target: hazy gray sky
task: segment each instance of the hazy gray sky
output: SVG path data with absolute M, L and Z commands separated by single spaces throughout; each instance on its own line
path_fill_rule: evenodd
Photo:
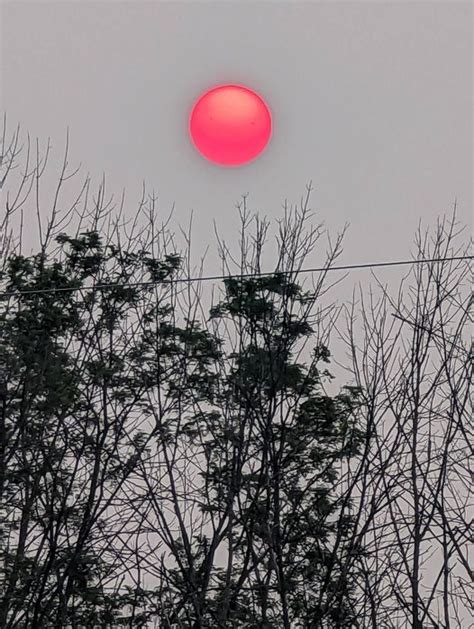
M 195 263 L 209 244 L 211 248 L 204 274 L 221 273 L 213 227 L 214 218 L 222 237 L 237 250 L 239 215 L 235 206 L 243 193 L 249 193 L 249 207 L 277 220 L 282 217 L 284 199 L 298 203 L 309 180 L 313 181 L 312 207 L 315 212 L 314 222 L 323 221 L 333 234 L 350 222 L 340 263 L 346 264 L 410 258 L 413 236 L 419 222 L 433 226 L 438 215 L 450 212 L 457 198 L 459 219 L 471 226 L 472 196 L 472 55 L 473 5 L 469 2 L 396 2 L 243 0 L 146 2 L 139 0 L 90 2 L 83 0 L 43 1 L 1 0 L 0 110 L 6 112 L 11 132 L 18 124 L 45 143 L 50 136 L 54 155 L 62 157 L 67 126 L 70 131 L 70 166 L 82 164 L 82 174 L 89 173 L 98 185 L 105 172 L 108 190 L 119 195 L 125 186 L 130 213 L 136 211 L 143 181 L 157 193 L 164 219 L 175 202 L 174 224 L 187 225 L 192 209 L 194 214 L 193 242 Z M 273 114 L 273 137 L 263 156 L 240 168 L 222 168 L 207 161 L 195 150 L 188 136 L 188 117 L 195 100 L 206 90 L 221 83 L 240 83 L 262 94 Z M 354 282 L 371 280 L 368 271 L 352 272 L 333 296 L 340 301 L 350 298 Z M 406 268 L 378 272 L 395 291 Z M 33 203 L 24 207 L 26 231 L 36 224 L 36 209 Z M 316 250 L 307 264 L 318 266 L 325 262 L 325 250 Z M 36 228 L 24 240 L 36 248 Z M 47 174 L 51 186 L 57 182 L 55 172 Z M 333 387 L 348 382 L 344 375 Z
M 175 201 L 175 220 L 185 224 L 194 209 L 194 245 L 199 251 L 215 243 L 211 224 L 214 217 L 225 240 L 233 240 L 238 221 L 235 203 L 248 191 L 250 207 L 279 219 L 285 198 L 297 203 L 309 179 L 313 181 L 312 207 L 332 231 L 350 222 L 342 263 L 409 257 L 413 233 L 420 218 L 431 224 L 438 214 L 450 210 L 457 196 L 460 219 L 470 223 L 472 200 L 472 6 L 470 2 L 316 2 L 276 1 L 163 2 L 67 1 L 57 2 L 2 2 L 1 99 L 12 129 L 17 123 L 44 142 L 50 135 L 54 152 L 62 153 L 66 128 L 70 128 L 72 166 L 81 163 L 97 182 L 105 171 L 109 189 L 119 193 L 125 185 L 130 206 L 135 209 L 143 179 L 157 194 L 164 215 Z M 258 160 L 240 168 L 221 168 L 204 160 L 190 144 L 187 128 L 189 112 L 196 98 L 206 89 L 224 82 L 243 84 L 260 92 L 272 109 L 274 124 L 272 143 Z M 313 263 L 324 260 L 322 252 Z

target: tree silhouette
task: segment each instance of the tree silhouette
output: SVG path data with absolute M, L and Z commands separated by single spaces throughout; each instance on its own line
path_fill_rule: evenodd
M 241 221 L 238 260 L 218 235 L 223 280 L 219 296 L 204 306 L 202 267 L 196 279 L 191 268 L 191 239 L 181 252 L 166 222 L 159 223 L 155 196 L 144 191 L 137 212 L 126 221 L 124 196 L 118 208 L 106 196 L 104 180 L 90 201 L 90 179 L 66 202 L 68 149 L 45 217 L 38 183 L 47 167 L 37 146 L 35 162 L 29 140 L 23 154 L 18 129 L 7 143 L 5 132 L 0 147 L 0 184 L 9 188 L 0 225 L 0 627 L 238 627 L 330 629 L 340 627 L 456 627 L 465 623 L 470 571 L 466 547 L 468 537 L 467 458 L 472 451 L 467 420 L 472 369 L 466 337 L 470 300 L 464 299 L 469 260 L 445 261 L 451 256 L 468 254 L 454 220 L 440 222 L 431 238 L 419 229 L 415 257 L 441 260 L 414 266 L 393 297 L 382 282 L 352 303 L 337 307 L 328 300 L 330 270 L 341 251 L 344 230 L 328 248 L 323 271 L 302 275 L 310 254 L 321 245 L 324 228 L 310 224 L 310 185 L 298 208 L 286 210 L 279 224 L 274 271 L 262 273 L 270 222 L 248 213 L 246 195 L 238 207 Z M 349 349 L 346 384 L 332 394 L 330 338 L 337 331 Z M 36 254 L 25 255 L 22 249 L 23 213 L 36 211 L 39 246 Z M 24 154 L 23 170 L 14 170 Z

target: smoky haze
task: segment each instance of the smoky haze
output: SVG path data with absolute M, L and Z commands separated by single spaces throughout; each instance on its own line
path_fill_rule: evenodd
M 18 123 L 45 144 L 50 136 L 53 156 L 62 157 L 67 126 L 70 132 L 70 162 L 99 182 L 105 172 L 108 189 L 119 195 L 124 187 L 130 208 L 136 208 L 143 182 L 156 193 L 162 213 L 168 214 L 174 202 L 176 221 L 186 225 L 193 210 L 194 251 L 201 252 L 211 243 L 214 218 L 227 242 L 234 240 L 239 218 L 234 204 L 247 192 L 251 205 L 272 219 L 281 217 L 284 199 L 297 203 L 310 179 L 313 183 L 313 209 L 332 232 L 350 222 L 342 262 L 354 262 L 407 257 L 419 219 L 429 224 L 437 214 L 449 212 L 457 198 L 459 219 L 468 223 L 472 204 L 472 7 L 470 2 L 177 2 L 3 2 L 1 9 L 1 105 L 13 130 Z M 187 128 L 189 112 L 198 95 L 214 85 L 228 82 L 241 83 L 257 90 L 267 100 L 274 117 L 274 134 L 266 152 L 256 161 L 240 168 L 221 168 L 204 160 L 191 145 Z M 216 271 L 217 257 L 210 251 L 208 272 Z M 28 234 L 28 244 L 35 245 L 36 232 Z

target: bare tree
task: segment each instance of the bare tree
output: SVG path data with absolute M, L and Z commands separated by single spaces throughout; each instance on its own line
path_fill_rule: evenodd
M 472 453 L 470 390 L 472 367 L 468 335 L 472 297 L 469 288 L 471 273 L 470 260 L 445 260 L 470 255 L 454 212 L 451 219 L 442 218 L 433 231 L 419 228 L 415 241 L 415 260 L 434 259 L 439 261 L 415 264 L 400 284 L 396 296 L 380 282 L 367 296 L 361 288 L 358 302 L 347 308 L 347 331 L 344 335 L 350 351 L 354 381 L 363 393 L 365 411 L 370 421 L 371 445 L 366 457 L 367 465 L 360 482 L 360 494 L 365 504 L 362 514 L 363 543 L 366 550 L 366 604 L 374 626 L 399 627 L 467 627 L 469 601 L 468 588 L 473 578 L 467 555 L 469 529 L 469 459 Z

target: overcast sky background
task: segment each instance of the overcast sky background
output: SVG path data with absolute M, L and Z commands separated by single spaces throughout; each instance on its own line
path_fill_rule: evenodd
M 143 181 L 156 192 L 164 218 L 175 202 L 174 225 L 187 225 L 193 209 L 194 261 L 211 245 L 205 273 L 220 272 L 212 223 L 215 218 L 222 237 L 237 248 L 238 201 L 247 192 L 249 206 L 274 220 L 282 217 L 284 200 L 297 204 L 311 179 L 314 187 L 311 207 L 332 233 L 350 223 L 340 264 L 409 258 L 417 223 L 434 224 L 438 215 L 451 210 L 457 198 L 459 220 L 471 226 L 472 192 L 472 4 L 468 2 L 299 2 L 295 1 L 143 2 L 87 1 L 27 2 L 19 0 L 1 4 L 1 103 L 12 129 L 18 124 L 45 143 L 49 135 L 54 153 L 61 157 L 67 126 L 70 130 L 70 162 L 99 182 L 104 171 L 109 191 L 119 194 L 125 186 L 131 213 L 136 209 Z M 207 89 L 222 83 L 241 83 L 261 93 L 273 112 L 273 140 L 260 158 L 244 167 L 223 168 L 206 161 L 193 147 L 188 136 L 188 117 L 195 100 Z M 354 281 L 369 277 L 366 271 L 352 274 L 344 284 L 350 294 Z M 316 251 L 308 262 L 316 266 L 324 261 L 324 250 Z M 35 243 L 33 231 L 27 242 Z M 394 271 L 384 277 L 395 279 Z
M 70 167 L 82 164 L 97 185 L 105 172 L 108 190 L 119 197 L 124 187 L 130 215 L 137 209 L 143 182 L 156 192 L 164 220 L 175 203 L 173 227 L 187 226 L 193 209 L 193 257 L 196 264 L 209 244 L 210 248 L 204 274 L 221 273 L 213 227 L 214 218 L 221 235 L 237 254 L 239 217 L 236 205 L 247 192 L 249 207 L 275 221 L 283 216 L 283 202 L 298 203 L 311 179 L 314 187 L 311 200 L 315 224 L 323 221 L 332 235 L 349 223 L 341 264 L 410 259 L 418 223 L 435 226 L 437 216 L 451 212 L 456 198 L 459 219 L 472 233 L 472 122 L 473 90 L 472 59 L 473 5 L 469 2 L 432 2 L 250 1 L 244 0 L 145 2 L 139 0 L 90 2 L 83 0 L 41 1 L 0 1 L 0 109 L 6 113 L 10 132 L 19 124 L 44 146 L 50 136 L 55 161 L 62 157 L 67 126 L 70 131 Z M 240 168 L 222 168 L 207 161 L 193 148 L 188 135 L 188 118 L 194 102 L 205 90 L 222 83 L 240 83 L 262 94 L 273 114 L 273 137 L 262 157 Z M 361 281 L 367 291 L 371 273 L 367 270 L 353 272 L 330 295 L 340 303 L 350 298 L 355 283 Z M 34 198 L 25 208 L 25 249 L 38 247 Z M 396 294 L 399 280 L 408 268 L 377 270 L 377 274 Z M 44 189 L 51 197 L 58 170 L 45 172 Z M 325 249 L 317 249 L 306 264 L 319 267 L 325 260 Z M 337 340 L 329 349 L 340 359 L 343 346 Z M 336 378 L 336 389 L 349 379 Z M 342 375 L 333 363 L 331 372 Z

